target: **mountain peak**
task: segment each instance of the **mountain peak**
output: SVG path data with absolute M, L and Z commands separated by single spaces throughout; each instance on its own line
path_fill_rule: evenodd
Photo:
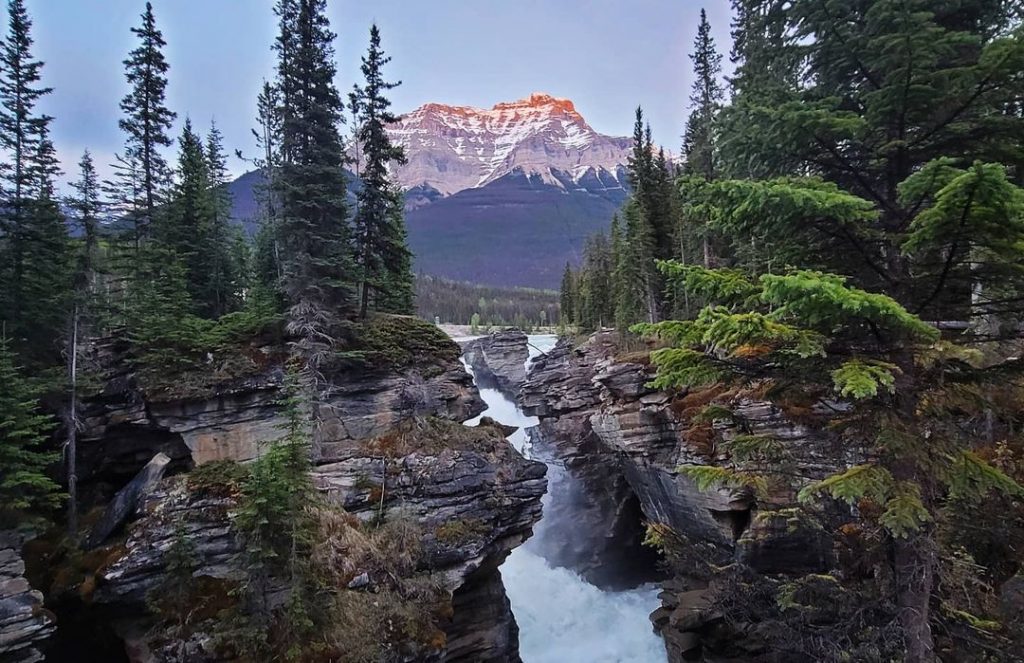
M 534 92 L 529 97 L 511 102 L 502 102 L 494 105 L 492 110 L 503 110 L 525 108 L 544 108 L 551 107 L 555 109 L 569 113 L 576 114 L 575 106 L 571 100 L 564 98 L 558 98 L 543 92 Z
M 391 139 L 406 150 L 408 163 L 395 169 L 398 181 L 406 189 L 426 186 L 444 195 L 487 185 L 517 170 L 529 175 L 540 175 L 543 181 L 562 188 L 573 186 L 589 173 L 608 172 L 617 180 L 619 168 L 626 165 L 630 139 L 605 136 L 595 131 L 577 111 L 572 101 L 536 91 L 528 97 L 514 101 L 497 103 L 490 109 L 429 103 L 401 117 L 387 128 Z

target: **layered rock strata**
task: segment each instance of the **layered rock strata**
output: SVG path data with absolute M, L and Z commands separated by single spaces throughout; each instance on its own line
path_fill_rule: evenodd
M 501 390 L 514 395 L 519 391 L 526 379 L 527 374 L 526 363 L 529 357 L 528 338 L 524 332 L 515 329 L 492 332 L 486 336 L 466 342 L 463 347 L 465 361 L 470 365 L 476 375 L 486 380 L 493 380 Z
M 16 531 L 0 531 L 0 663 L 34 663 L 45 659 L 40 649 L 52 635 L 55 628 L 55 621 L 52 614 L 43 607 L 43 594 L 31 586 L 25 575 L 25 566 L 21 552 L 24 536 Z
M 247 348 L 246 371 L 235 371 L 229 377 L 151 387 L 124 361 L 124 348 L 113 341 L 98 348 L 97 363 L 104 368 L 104 387 L 86 401 L 85 427 L 81 437 L 83 483 L 98 496 L 121 484 L 155 454 L 166 454 L 174 472 L 146 493 L 135 521 L 106 538 L 103 546 L 89 553 L 90 568 L 75 566 L 51 581 L 56 600 L 117 634 L 130 661 L 228 661 L 215 633 L 218 617 L 245 577 L 247 564 L 236 522 L 239 487 L 214 461 L 248 462 L 262 454 L 266 443 L 281 437 L 287 420 L 279 403 L 285 378 L 281 351 L 274 345 Z M 426 323 L 404 321 L 437 347 L 398 364 L 375 362 L 331 373 L 320 408 L 321 424 L 313 434 L 313 484 L 356 531 L 380 522 L 406 523 L 409 540 L 416 548 L 416 574 L 426 574 L 431 585 L 450 597 L 448 615 L 438 621 L 445 635 L 419 647 L 411 660 L 519 662 L 516 628 L 497 568 L 510 551 L 528 537 L 541 512 L 540 499 L 546 489 L 545 465 L 525 459 L 505 440 L 506 430 L 486 422 L 474 429 L 460 424 L 485 409 L 472 380 L 459 362 L 458 347 Z M 194 565 L 187 584 L 198 592 L 197 613 L 181 636 L 155 630 L 151 604 L 171 579 L 169 553 L 184 538 Z M 380 568 L 363 568 L 343 555 L 348 592 L 367 592 L 394 579 L 380 576 Z M 228 371 L 212 365 L 208 370 L 219 377 Z
M 703 393 L 666 393 L 647 386 L 654 375 L 645 353 L 621 354 L 615 333 L 598 333 L 577 349 L 564 340 L 547 356 L 537 359 L 520 395 L 524 412 L 540 417 L 542 434 L 589 494 L 605 498 L 581 500 L 593 506 L 580 512 L 583 546 L 593 550 L 595 563 L 632 543 L 630 521 L 638 518 L 631 505 L 637 503 L 643 520 L 674 539 L 688 559 L 675 561 L 688 571 L 665 585 L 662 610 L 651 617 L 666 638 L 672 661 L 691 655 L 718 617 L 706 610 L 708 568 L 739 561 L 763 573 L 823 573 L 832 567 L 832 541 L 820 528 L 797 515 L 796 489 L 828 475 L 844 464 L 854 462 L 834 439 L 789 420 L 777 407 L 747 395 L 727 395 L 734 418 L 694 425 L 693 414 L 712 397 L 721 397 L 725 390 Z M 783 439 L 792 455 L 791 482 L 757 503 L 750 491 L 729 489 L 703 491 L 677 467 L 689 465 L 734 466 L 727 453 L 715 444 L 716 439 L 731 439 L 742 434 Z

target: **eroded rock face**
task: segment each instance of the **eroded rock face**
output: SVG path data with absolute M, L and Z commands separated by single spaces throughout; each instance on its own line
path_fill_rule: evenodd
M 524 332 L 514 329 L 494 332 L 487 336 L 470 341 L 464 345 L 464 357 L 476 374 L 485 378 L 492 377 L 500 389 L 514 394 L 519 391 L 526 379 L 526 363 L 529 357 L 528 338 Z
M 630 499 L 638 500 L 644 521 L 668 527 L 691 551 L 693 577 L 680 578 L 662 594 L 664 608 L 654 621 L 666 637 L 673 660 L 683 660 L 683 653 L 699 650 L 706 619 L 691 627 L 677 615 L 679 605 L 695 601 L 696 593 L 680 597 L 681 593 L 705 591 L 707 565 L 723 565 L 738 561 L 766 573 L 823 573 L 832 567 L 832 542 L 822 529 L 796 515 L 796 492 L 803 484 L 826 477 L 842 465 L 855 463 L 835 440 L 790 421 L 772 404 L 736 396 L 729 405 L 743 429 L 736 422 L 716 421 L 704 431 L 694 431 L 691 420 L 693 405 L 687 401 L 688 394 L 659 392 L 647 386 L 655 373 L 642 356 L 620 358 L 614 333 L 598 333 L 577 349 L 563 341 L 545 357 L 537 359 L 520 395 L 524 412 L 540 417 L 545 439 L 553 443 L 557 454 L 594 499 L 581 515 L 598 559 L 614 553 L 601 547 L 613 541 L 623 545 L 623 531 L 630 531 L 622 521 Z M 775 490 L 759 505 L 747 490 L 702 491 L 676 468 L 686 465 L 733 465 L 727 454 L 716 449 L 713 438 L 730 439 L 741 434 L 770 436 L 785 441 L 792 456 L 792 485 Z
M 34 663 L 45 659 L 40 649 L 52 635 L 56 627 L 53 615 L 43 607 L 43 594 L 30 586 L 25 576 L 25 567 L 21 552 L 24 537 L 15 531 L 0 531 L 0 663 Z
M 496 569 L 512 549 L 528 537 L 541 512 L 540 500 L 546 485 L 544 464 L 524 459 L 505 440 L 501 428 L 483 427 L 469 430 L 456 448 L 441 446 L 413 450 L 386 461 L 370 456 L 366 447 L 359 456 L 356 442 L 346 460 L 318 465 L 313 472 L 314 485 L 332 502 L 363 521 L 406 519 L 416 524 L 422 550 L 422 563 L 453 597 L 454 616 L 446 629 L 447 649 L 416 660 L 488 661 L 513 663 L 518 660 L 517 631 Z M 143 611 L 151 595 L 167 583 L 167 555 L 178 537 L 188 536 L 197 566 L 192 578 L 220 587 L 226 595 L 243 580 L 245 559 L 233 523 L 237 494 L 198 487 L 186 475 L 167 479 L 146 501 L 145 515 L 132 525 L 122 553 L 101 571 L 93 601 L 100 605 L 117 606 L 120 613 L 133 608 Z M 200 629 L 188 641 L 193 661 L 220 661 L 212 634 L 203 636 Z M 133 649 L 148 651 L 152 661 L 175 660 L 152 634 L 133 641 Z M 349 590 L 366 591 L 387 578 L 377 577 L 374 569 L 352 569 Z M 125 620 L 118 627 L 125 634 L 147 634 L 149 619 Z M 423 431 L 423 437 L 438 435 L 438 430 Z
M 283 422 L 278 403 L 284 378 L 279 346 L 255 348 L 260 369 L 188 395 L 186 390 L 148 394 L 124 358 L 124 349 L 114 340 L 98 348 L 99 362 L 105 369 L 105 386 L 99 393 L 85 400 L 84 429 L 80 435 L 81 479 L 129 480 L 155 453 L 164 453 L 179 467 L 219 460 L 247 461 L 257 457 L 261 444 L 280 438 Z M 335 447 L 378 435 L 411 416 L 436 416 L 457 421 L 467 420 L 485 409 L 470 377 L 455 358 L 394 369 L 368 367 L 343 371 L 331 377 L 330 392 L 321 410 L 324 419 L 318 447 L 327 459 L 336 455 Z
M 511 550 L 528 538 L 541 512 L 540 499 L 546 488 L 545 465 L 524 459 L 505 439 L 506 431 L 485 421 L 476 429 L 460 425 L 485 407 L 452 342 L 449 349 L 398 368 L 368 366 L 332 374 L 320 412 L 322 424 L 313 435 L 313 483 L 331 502 L 365 523 L 380 519 L 410 521 L 419 533 L 421 564 L 453 599 L 454 614 L 444 627 L 447 643 L 415 659 L 425 661 L 453 660 L 516 663 L 519 659 L 515 624 L 496 569 Z M 187 639 L 154 632 L 151 602 L 168 584 L 168 551 L 185 538 L 196 564 L 191 580 L 209 594 L 228 598 L 245 578 L 246 561 L 234 523 L 238 490 L 206 485 L 191 472 L 162 479 L 145 497 L 137 518 L 121 533 L 115 532 L 95 554 L 105 559 L 87 590 L 77 590 L 102 620 L 111 620 L 132 661 L 177 661 L 184 651 L 191 662 L 223 661 L 224 650 L 207 628 L 190 628 Z M 278 404 L 284 377 L 279 356 L 265 348 L 260 371 L 200 389 L 147 392 L 120 362 L 117 347 L 107 347 L 107 387 L 88 401 L 81 464 L 86 481 L 122 484 L 129 468 L 139 469 L 144 454 L 166 453 L 169 469 L 181 470 L 221 460 L 248 462 L 260 453 L 261 443 L 281 437 L 284 420 Z M 386 579 L 373 576 L 379 569 L 352 569 L 347 591 L 369 591 Z

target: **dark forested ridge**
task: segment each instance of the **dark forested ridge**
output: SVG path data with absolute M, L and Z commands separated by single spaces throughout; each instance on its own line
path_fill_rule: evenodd
M 421 274 L 416 277 L 416 312 L 426 320 L 461 325 L 472 325 L 480 328 L 513 326 L 525 329 L 540 326 L 556 325 L 560 323 L 558 296 L 556 291 L 524 288 L 503 288 L 455 281 L 435 276 Z
M 428 204 L 410 204 L 405 214 L 415 271 L 451 279 L 505 287 L 518 286 L 541 288 L 557 288 L 562 266 L 567 261 L 577 264 L 580 260 L 586 240 L 591 234 L 607 231 L 612 217 L 625 200 L 628 193 L 618 182 L 594 182 L 582 187 L 563 188 L 542 182 L 538 177 L 515 172 L 479 188 L 468 189 L 446 197 L 432 196 Z M 232 182 L 229 188 L 234 200 L 233 216 L 252 234 L 257 228 L 258 209 L 255 194 L 264 178 L 259 171 L 251 171 Z M 353 174 L 349 172 L 349 197 L 352 204 L 360 185 Z M 407 192 L 407 200 L 417 201 L 423 198 L 419 190 Z

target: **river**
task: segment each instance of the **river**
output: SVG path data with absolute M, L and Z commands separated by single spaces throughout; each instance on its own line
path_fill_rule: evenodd
M 520 654 L 525 663 L 664 663 L 667 658 L 663 641 L 653 631 L 648 616 L 659 604 L 657 587 L 651 585 L 620 592 L 604 591 L 586 581 L 571 570 L 553 567 L 543 556 L 545 539 L 562 535 L 566 530 L 546 515 L 534 526 L 534 536 L 523 545 L 513 551 L 501 568 L 502 577 L 520 632 Z M 545 462 L 548 466 L 549 489 L 543 499 L 545 515 L 552 512 L 551 501 L 568 492 L 558 489 L 560 483 L 570 480 L 561 466 L 540 455 L 535 455 L 529 441 L 528 429 L 538 424 L 537 418 L 525 415 L 509 396 L 498 389 L 478 384 L 481 396 L 489 408 L 482 414 L 502 423 L 519 427 L 508 439 L 524 455 Z M 530 335 L 530 361 L 542 351 L 551 350 L 557 339 L 552 335 Z M 571 510 L 558 509 L 559 518 L 572 518 Z M 478 416 L 465 424 L 475 425 L 480 421 Z

